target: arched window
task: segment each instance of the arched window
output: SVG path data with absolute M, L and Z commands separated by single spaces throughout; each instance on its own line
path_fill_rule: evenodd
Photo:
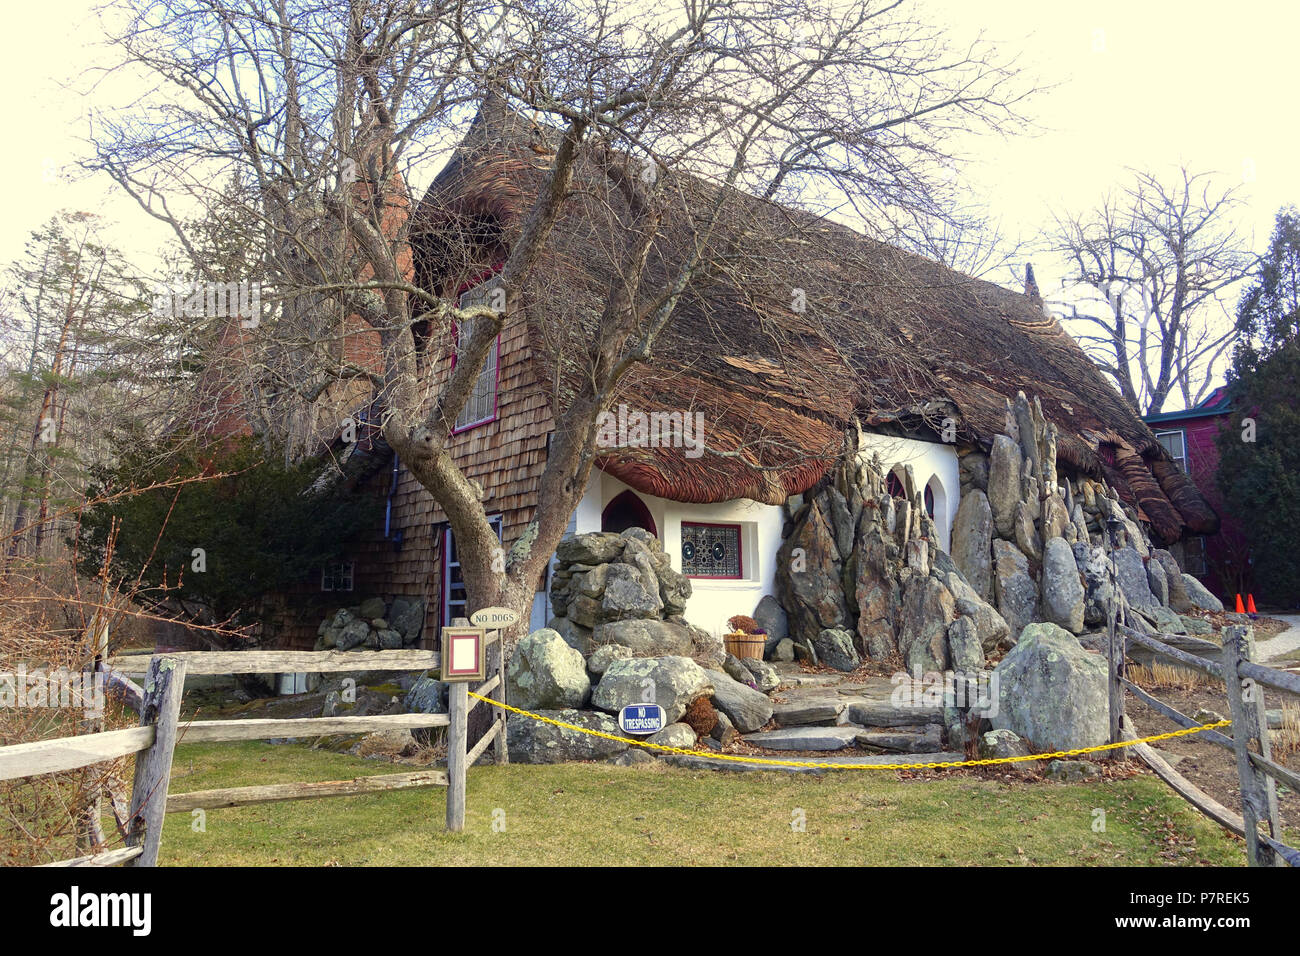
M 886 477 L 886 489 L 890 496 L 895 498 L 902 499 L 906 497 L 903 483 L 898 473 L 897 468 L 889 472 Z
M 928 484 L 924 491 L 924 504 L 927 514 L 933 519 L 935 516 L 935 497 L 933 488 Z
M 629 489 L 612 498 L 601 514 L 601 531 L 618 533 L 633 527 L 641 528 L 657 536 L 657 527 L 647 507 L 641 499 Z

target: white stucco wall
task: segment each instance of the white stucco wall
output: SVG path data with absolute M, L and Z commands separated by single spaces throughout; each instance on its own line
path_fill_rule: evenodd
M 634 492 L 646 506 L 655 522 L 659 537 L 675 569 L 681 571 L 681 523 L 694 521 L 739 524 L 742 530 L 743 578 L 734 580 L 692 579 L 692 596 L 688 602 L 686 617 L 689 622 L 718 634 L 726 633 L 726 619 L 737 614 L 751 614 L 762 596 L 774 591 L 776 552 L 780 545 L 783 516 L 781 508 L 744 499 L 712 504 L 687 504 Z M 599 531 L 603 509 L 614 497 L 630 489 L 625 483 L 594 470 L 587 491 L 575 513 L 574 532 L 579 533 Z
M 687 621 L 718 634 L 727 632 L 726 619 L 737 614 L 751 614 L 763 595 L 774 593 L 776 555 L 781 542 L 783 508 L 744 499 L 712 504 L 686 504 L 635 492 L 648 509 L 656 525 L 658 535 L 675 569 L 681 571 L 681 523 L 695 521 L 739 524 L 742 528 L 743 578 L 736 580 L 692 579 L 693 593 L 686 610 Z M 898 465 L 911 465 L 919 489 L 930 485 L 935 497 L 935 520 L 942 549 L 948 550 L 952 523 L 957 508 L 960 489 L 957 457 L 951 445 L 867 434 L 863 441 L 863 459 L 877 452 L 888 469 Z M 568 533 L 599 532 L 603 510 L 613 498 L 630 489 L 625 483 L 594 469 L 588 488 L 569 522 Z M 539 594 L 532 623 L 550 615 L 549 594 Z
M 862 434 L 860 458 L 865 461 L 878 453 L 887 472 L 900 465 L 911 465 L 918 490 L 930 487 L 934 494 L 935 504 L 934 518 L 941 548 L 945 551 L 949 551 L 951 530 L 959 502 L 960 486 L 958 459 L 954 447 L 948 444 L 885 436 L 872 433 Z

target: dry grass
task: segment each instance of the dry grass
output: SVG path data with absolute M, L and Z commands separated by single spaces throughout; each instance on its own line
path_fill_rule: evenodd
M 1148 666 L 1138 665 L 1130 665 L 1127 672 L 1131 681 L 1146 690 L 1161 688 L 1170 688 L 1182 690 L 1194 690 L 1200 687 L 1221 686 L 1222 681 L 1203 672 L 1187 668 L 1161 663 L 1157 661 Z

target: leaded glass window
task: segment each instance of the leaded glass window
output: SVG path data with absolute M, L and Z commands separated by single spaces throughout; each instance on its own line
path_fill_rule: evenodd
M 743 575 L 741 527 L 738 525 L 694 523 L 683 522 L 681 527 L 682 543 L 682 570 L 685 575 L 693 577 L 723 578 L 740 579 Z

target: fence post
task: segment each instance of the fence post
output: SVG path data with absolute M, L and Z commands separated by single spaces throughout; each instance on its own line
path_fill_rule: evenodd
M 451 832 L 462 832 L 464 828 L 465 807 L 466 761 L 468 745 L 468 684 L 460 681 L 449 684 L 449 724 L 447 737 L 448 757 L 448 776 L 446 810 L 446 829 Z M 451 620 L 454 626 L 466 626 L 470 623 L 468 618 L 460 617 Z M 447 654 L 447 647 L 442 647 L 442 654 Z
M 505 630 L 498 630 L 497 649 L 497 665 L 496 672 L 499 678 L 496 696 L 500 702 L 507 703 L 506 673 Z M 498 733 L 494 746 L 494 752 L 495 764 L 504 765 L 509 763 L 506 729 L 507 711 L 499 710 L 496 715 L 496 720 L 500 722 L 500 726 L 495 728 Z
M 449 725 L 447 741 L 448 749 L 448 782 L 446 808 L 446 829 L 452 832 L 460 832 L 464 830 L 468 715 L 468 684 L 459 681 L 449 684 Z
M 128 817 L 129 827 L 126 839 L 126 846 L 143 845 L 143 853 L 135 859 L 127 862 L 126 866 L 156 866 L 160 847 L 167 800 L 169 778 L 177 736 L 177 724 L 184 683 L 186 666 L 183 660 L 156 656 L 151 660 L 144 685 L 145 696 L 141 710 L 141 723 L 155 725 L 155 738 L 151 747 L 137 755 L 132 795 Z
M 1262 690 L 1255 682 L 1241 679 L 1239 667 L 1242 660 L 1251 660 L 1254 655 L 1253 630 L 1248 626 L 1234 625 L 1226 628 L 1224 632 L 1222 664 L 1232 720 L 1232 737 L 1239 775 L 1248 862 L 1250 866 L 1271 866 L 1276 864 L 1275 854 L 1269 846 L 1258 838 L 1258 822 L 1266 819 L 1273 839 L 1280 839 L 1276 791 L 1272 777 L 1254 767 L 1249 757 L 1249 744 L 1252 739 L 1257 741 L 1261 755 L 1267 758 L 1271 756 Z

